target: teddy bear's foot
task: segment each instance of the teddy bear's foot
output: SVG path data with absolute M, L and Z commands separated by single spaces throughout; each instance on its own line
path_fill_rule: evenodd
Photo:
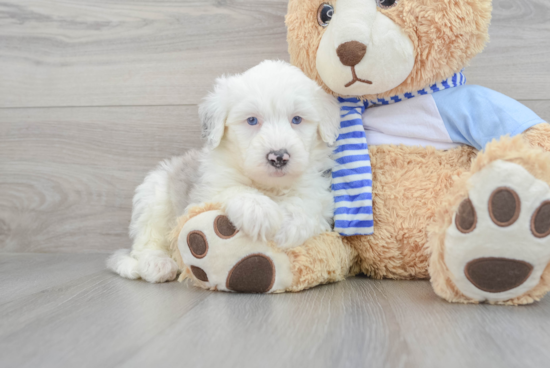
M 537 179 L 519 164 L 497 160 L 470 177 L 468 198 L 462 200 L 445 235 L 443 258 L 449 273 L 449 279 L 457 290 L 454 296 L 457 301 L 484 302 L 510 304 L 523 304 L 538 299 L 549 290 L 541 290 L 541 278 L 550 261 L 550 188 L 546 182 Z
M 284 253 L 266 243 L 258 241 L 253 241 L 243 232 L 236 229 L 221 210 L 210 210 L 193 217 L 186 222 L 181 231 L 178 238 L 178 247 L 183 263 L 187 269 L 183 274 L 194 278 L 199 286 L 207 289 L 251 293 L 264 293 L 282 291 L 291 286 L 293 280 L 289 257 Z

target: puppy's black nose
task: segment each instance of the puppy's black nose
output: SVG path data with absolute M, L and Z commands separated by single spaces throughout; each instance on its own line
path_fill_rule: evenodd
M 274 167 L 279 169 L 285 166 L 288 162 L 290 158 L 290 155 L 286 149 L 280 149 L 282 150 L 273 151 L 269 152 L 267 156 L 266 157 L 268 162 Z

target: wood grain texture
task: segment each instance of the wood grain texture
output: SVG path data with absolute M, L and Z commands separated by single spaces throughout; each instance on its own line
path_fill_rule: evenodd
M 160 335 L 157 340 L 141 350 L 121 367 L 149 366 L 157 362 L 176 365 L 184 361 L 191 366 L 204 366 L 213 367 L 223 365 L 244 367 L 269 366 L 355 367 L 360 366 L 385 367 L 542 367 L 547 364 L 550 354 L 547 348 L 550 335 L 547 322 L 550 312 L 548 300 L 528 308 L 497 308 L 486 306 L 453 305 L 437 298 L 426 281 L 376 281 L 364 278 L 353 278 L 341 283 L 321 287 L 299 294 L 288 294 L 269 297 L 216 294 L 202 302 L 200 307 L 189 312 Z M 190 334 L 185 331 L 201 331 L 201 334 Z M 212 348 L 217 354 L 206 354 Z M 220 304 L 224 312 L 220 313 Z
M 207 1 L 175 0 L 105 0 L 95 1 L 69 0 L 62 2 L 50 0 L 6 0 L 0 6 L 0 92 L 0 107 L 75 106 L 158 105 L 196 104 L 209 88 L 217 75 L 243 71 L 265 59 L 276 58 L 288 60 L 284 17 L 288 0 Z M 545 0 L 494 0 L 494 15 L 491 30 L 491 42 L 485 52 L 474 59 L 466 73 L 471 83 L 483 85 L 518 99 L 550 99 L 550 12 L 550 3 Z
M 7 254 L 5 253 L 0 255 L 0 296 L 0 305 L 40 292 L 46 289 L 59 284 L 63 284 L 72 279 L 85 277 L 95 273 L 104 268 L 105 260 L 105 255 L 83 254 L 74 254 L 70 256 L 59 254 Z
M 450 304 L 438 298 L 427 281 L 377 281 L 359 277 L 295 294 L 267 295 L 252 295 L 208 292 L 175 282 L 157 285 L 125 280 L 99 268 L 93 274 L 88 267 L 78 275 L 76 264 L 83 264 L 83 255 L 35 255 L 11 255 L 11 262 L 23 264 L 33 257 L 32 264 L 50 263 L 50 272 L 43 272 L 39 266 L 26 269 L 28 275 L 20 279 L 16 270 L 11 270 L 12 278 L 0 277 L 0 290 L 6 290 L 6 282 L 28 291 L 16 299 L 0 304 L 0 367 L 149 367 L 153 366 L 226 367 L 379 367 L 436 368 L 491 367 L 546 367 L 550 357 L 550 298 L 524 308 Z M 41 283 L 31 292 L 26 285 L 39 277 Z M 106 256 L 88 255 L 92 266 Z M 67 267 L 73 259 L 75 266 Z
M 147 172 L 155 167 L 159 161 L 201 146 L 200 131 L 196 107 L 143 107 L 16 109 L 0 110 L 0 214 L 0 251 L 38 251 L 87 252 L 108 251 L 131 246 L 127 234 L 131 211 L 131 201 L 135 187 L 142 182 Z
M 493 0 L 493 18 L 490 29 L 490 41 L 485 51 L 473 59 L 470 66 L 465 69 L 469 84 L 478 84 L 498 91 L 516 99 L 530 99 L 535 100 L 550 99 L 550 35 L 550 2 L 546 0 Z
M 0 107 L 149 105 L 167 105 L 196 104 L 211 86 L 214 79 L 221 74 L 241 72 L 266 59 L 288 59 L 284 21 L 288 0 L 207 1 L 177 0 L 104 0 L 92 1 L 70 0 L 61 2 L 50 0 L 7 0 L 0 3 L 0 78 Z
M 149 284 L 145 282 L 125 280 L 103 269 L 105 255 L 88 255 L 101 263 L 92 274 L 83 273 L 79 275 L 66 271 L 66 262 L 79 256 L 65 254 L 59 262 L 49 260 L 52 267 L 57 266 L 57 273 L 66 277 L 57 279 L 39 268 L 25 270 L 33 277 L 49 280 L 49 285 L 43 284 L 41 291 L 6 303 L 0 303 L 0 367 L 113 367 L 132 356 L 158 334 L 211 294 L 204 290 L 188 288 L 180 283 L 160 284 Z M 20 287 L 24 287 L 28 280 L 20 281 L 9 279 Z M 35 254 L 36 258 L 50 256 Z M 0 283 L 8 282 L 3 278 Z

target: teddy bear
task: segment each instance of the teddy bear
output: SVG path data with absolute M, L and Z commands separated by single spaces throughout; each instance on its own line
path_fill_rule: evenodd
M 473 57 L 482 51 L 487 41 L 492 8 L 492 0 L 290 0 L 286 20 L 291 62 L 340 101 L 341 107 L 340 141 L 335 148 L 337 166 L 332 172 L 335 203 L 335 231 L 318 236 L 293 249 L 278 249 L 273 243 L 253 241 L 233 226 L 218 203 L 207 203 L 194 207 L 180 219 L 171 236 L 173 257 L 181 268 L 180 281 L 188 278 L 205 289 L 241 292 L 295 292 L 362 273 L 374 279 L 429 279 L 436 294 L 450 302 L 516 305 L 532 303 L 543 297 L 550 288 L 550 126 L 522 104 L 497 92 L 478 86 L 467 85 L 462 70 Z

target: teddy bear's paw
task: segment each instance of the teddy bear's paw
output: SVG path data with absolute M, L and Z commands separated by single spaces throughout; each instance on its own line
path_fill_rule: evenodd
M 238 230 L 229 220 L 222 211 L 215 210 L 205 212 L 189 220 L 183 227 L 178 239 L 178 246 L 183 262 L 200 286 L 207 289 L 251 293 L 262 293 L 283 291 L 291 286 L 293 278 L 288 257 L 284 252 L 269 246 L 266 242 L 254 241 L 242 231 Z
M 521 166 L 513 163 L 502 161 L 495 161 L 483 170 L 473 175 L 470 182 L 471 188 L 468 198 L 462 201 L 453 219 L 453 223 L 446 233 L 445 244 L 445 262 L 451 274 L 452 281 L 463 294 L 476 301 L 503 302 L 528 293 L 539 284 L 542 275 L 550 260 L 550 189 L 547 183 L 537 179 Z

